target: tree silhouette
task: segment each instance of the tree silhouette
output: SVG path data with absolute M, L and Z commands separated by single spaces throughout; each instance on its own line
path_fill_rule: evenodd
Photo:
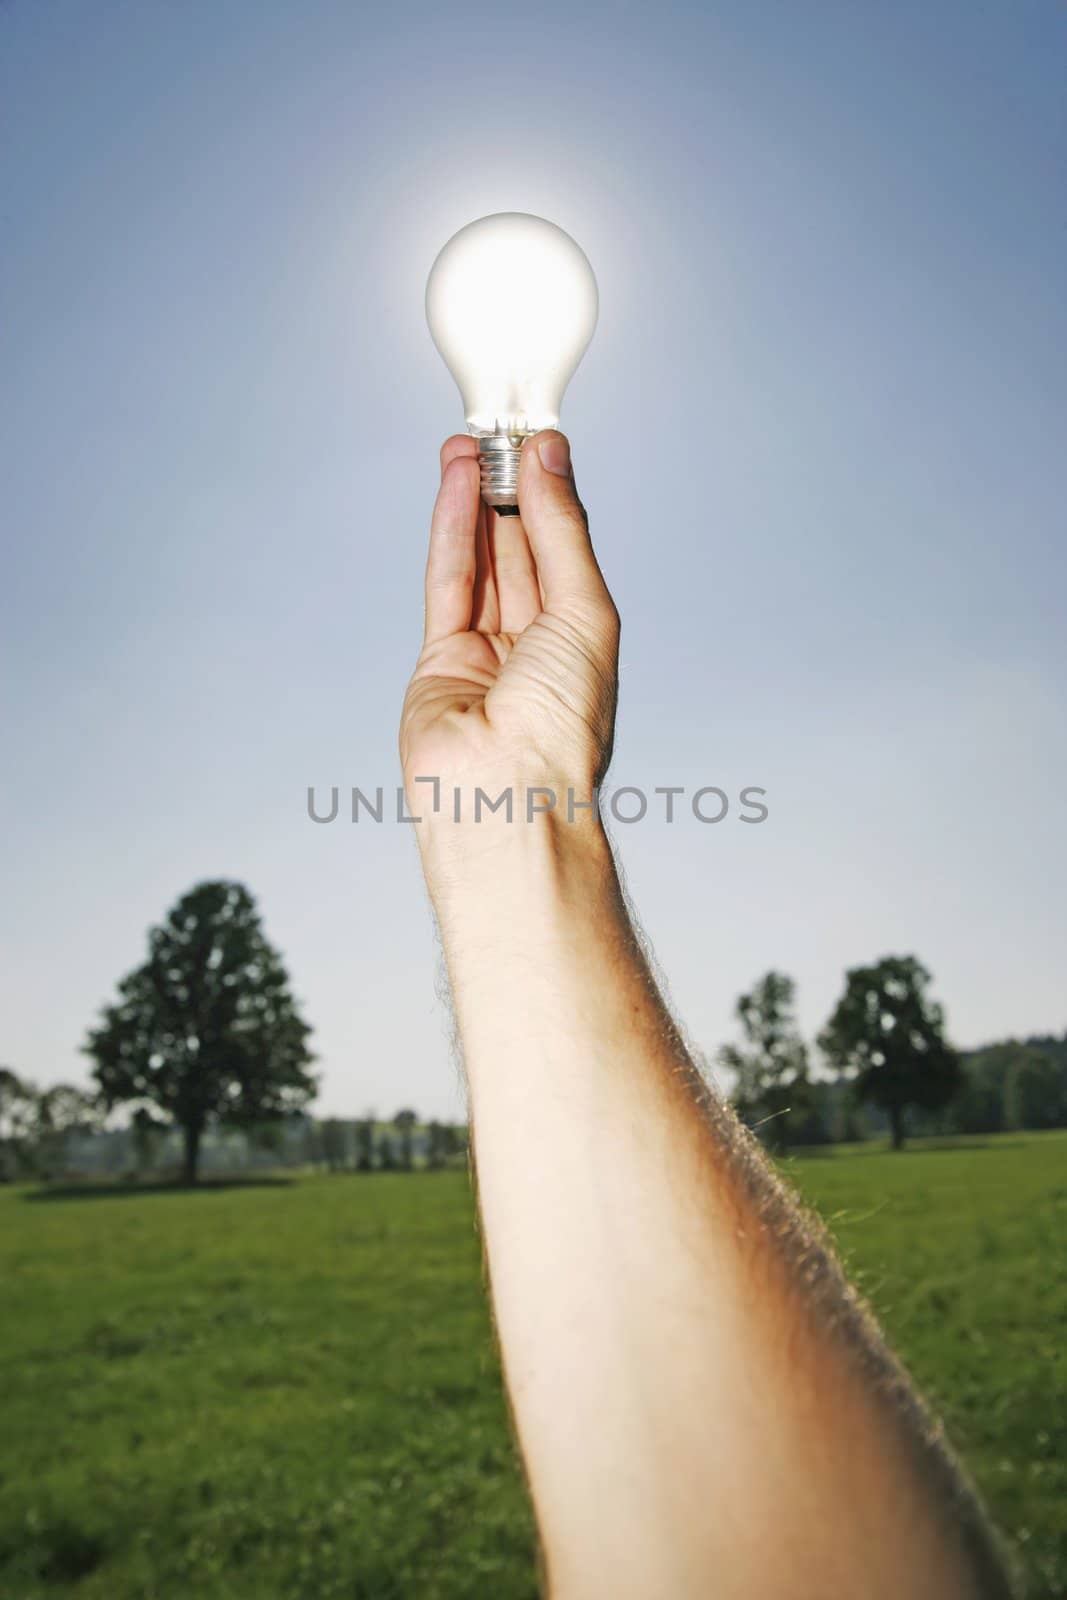
M 1009 1127 L 1025 1129 L 1049 1129 L 1063 1125 L 1067 1117 L 1067 1075 L 1062 1066 L 1040 1050 L 1028 1045 L 1019 1048 L 1007 1074 L 1005 1084 L 1005 1119 Z
M 307 1069 L 313 1058 L 306 1043 L 310 1030 L 300 1017 L 280 957 L 265 938 L 251 893 L 238 882 L 203 882 L 184 895 L 148 937 L 148 960 L 120 982 L 117 1002 L 105 1008 L 99 1025 L 90 1031 L 84 1050 L 94 1060 L 94 1073 L 106 1106 L 135 1101 L 159 1109 L 183 1130 L 185 1182 L 196 1182 L 202 1134 L 211 1118 L 241 1128 L 296 1112 L 313 1097 L 315 1084 Z
M 413 1135 L 418 1119 L 415 1111 L 408 1109 L 402 1109 L 395 1114 L 393 1121 L 400 1134 L 400 1164 L 406 1170 L 411 1170 L 413 1166 Z
M 468 1128 L 464 1125 L 446 1124 L 444 1129 L 446 1156 L 461 1156 L 467 1154 L 469 1137 Z
M 166 1133 L 166 1124 L 159 1119 L 145 1106 L 139 1106 L 134 1113 L 130 1125 L 132 1142 L 137 1173 L 142 1176 L 148 1173 L 154 1164 L 159 1147 Z
M 321 1125 L 322 1145 L 323 1153 L 330 1172 L 343 1171 L 347 1163 L 347 1143 L 346 1130 L 343 1122 L 336 1118 L 327 1118 Z
M 893 1150 L 899 1150 L 904 1144 L 904 1112 L 910 1105 L 933 1111 L 947 1104 L 961 1087 L 962 1077 L 958 1056 L 945 1040 L 943 1010 L 927 993 L 931 975 L 914 956 L 887 957 L 873 965 L 847 971 L 845 991 L 818 1042 L 833 1066 L 852 1077 L 858 1097 L 880 1106 L 889 1118 Z
M 374 1167 L 374 1138 L 375 1124 L 373 1118 L 365 1118 L 355 1122 L 356 1167 L 359 1172 L 371 1172 Z
M 736 1002 L 736 1013 L 745 1038 L 744 1046 L 725 1045 L 718 1054 L 721 1064 L 736 1073 L 735 1102 L 741 1115 L 749 1122 L 761 1124 L 760 1131 L 771 1147 L 780 1152 L 788 1146 L 790 1115 L 798 1123 L 810 1105 L 807 1050 L 796 1026 L 794 1012 L 795 986 L 792 978 L 772 970 Z
M 67 1138 L 71 1133 L 93 1131 L 99 1127 L 101 1107 L 96 1097 L 75 1086 L 61 1083 L 52 1086 L 37 1097 L 34 1120 L 34 1135 L 39 1171 L 47 1178 L 54 1177 L 60 1170 Z
M 7 1181 L 17 1175 L 28 1163 L 28 1152 L 33 1140 L 38 1094 L 35 1086 L 20 1079 L 11 1068 L 0 1067 L 0 1181 Z
M 439 1169 L 445 1165 L 448 1152 L 447 1128 L 436 1120 L 430 1120 L 427 1129 L 427 1164 L 434 1169 Z

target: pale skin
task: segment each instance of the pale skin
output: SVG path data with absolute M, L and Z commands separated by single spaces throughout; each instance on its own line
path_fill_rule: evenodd
M 555 1600 L 662 1600 L 666 1597 L 955 1600 L 1010 1595 L 1012 1586 L 980 1508 L 932 1419 L 847 1282 L 827 1241 L 697 1072 L 641 954 L 602 825 L 592 810 L 566 815 L 567 790 L 587 801 L 610 760 L 616 691 L 619 621 L 589 539 L 562 435 L 546 431 L 523 445 L 518 518 L 498 518 L 481 506 L 475 441 L 460 435 L 445 442 L 426 573 L 426 638 L 403 707 L 401 753 L 428 887 L 441 931 L 469 1087 L 480 1211 L 505 1375 L 541 1539 L 546 1591 Z M 516 814 L 472 816 L 475 787 L 494 797 L 510 785 Z M 558 808 L 525 821 L 526 789 L 552 788 Z M 419 776 L 441 778 L 442 808 L 432 815 Z M 453 819 L 452 788 L 464 794 L 462 820 Z

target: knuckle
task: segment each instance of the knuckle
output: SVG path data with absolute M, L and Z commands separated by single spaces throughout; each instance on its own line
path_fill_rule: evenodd
M 585 638 L 595 645 L 599 650 L 612 654 L 618 649 L 621 627 L 619 613 L 610 595 L 600 580 L 572 602 L 572 616 L 574 624 Z
M 605 643 L 613 652 L 618 650 L 621 634 L 621 619 L 617 608 L 609 595 L 605 595 L 605 600 L 601 603 L 599 624 Z

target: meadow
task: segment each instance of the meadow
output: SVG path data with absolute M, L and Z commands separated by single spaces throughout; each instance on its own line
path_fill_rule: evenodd
M 465 1172 L 298 1178 L 192 1192 L 117 1190 L 74 1196 L 22 1188 L 0 1191 L 0 1597 L 17 1600 L 76 1594 L 80 1600 L 396 1600 L 483 1596 L 513 1600 L 538 1594 L 532 1528 L 508 1425 L 485 1299 L 479 1244 Z M 918 1146 L 894 1155 L 867 1145 L 790 1158 L 789 1174 L 825 1218 L 896 1346 L 938 1408 L 1027 1575 L 1030 1597 L 1067 1596 L 1067 1404 L 1063 1352 L 1067 1321 L 1067 1134 L 1043 1134 Z

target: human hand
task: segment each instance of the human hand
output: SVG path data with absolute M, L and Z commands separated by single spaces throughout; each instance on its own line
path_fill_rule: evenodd
M 519 517 L 499 517 L 481 501 L 476 439 L 459 435 L 447 440 L 441 450 L 442 478 L 432 520 L 426 580 L 424 643 L 406 694 L 400 729 L 400 750 L 410 805 L 432 827 L 425 794 L 415 790 L 415 778 L 438 778 L 442 796 L 440 814 L 453 838 L 451 791 L 463 791 L 464 818 L 472 817 L 474 788 L 495 795 L 502 786 L 551 788 L 561 809 L 571 787 L 577 800 L 589 801 L 610 760 L 617 686 L 618 616 L 591 548 L 585 514 L 575 490 L 568 441 L 550 429 L 528 439 L 523 446 L 518 485 Z

